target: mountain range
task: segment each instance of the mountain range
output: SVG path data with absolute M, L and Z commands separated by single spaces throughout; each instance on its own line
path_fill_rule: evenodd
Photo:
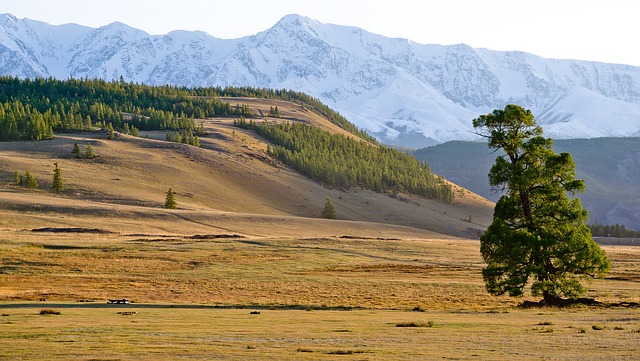
M 290 89 L 307 93 L 321 100 L 384 143 L 417 148 L 453 140 L 476 140 L 471 124 L 473 118 L 512 102 L 531 109 L 549 137 L 560 139 L 624 136 L 640 136 L 640 67 L 584 61 L 548 59 L 522 52 L 477 49 L 464 45 L 422 45 L 406 39 L 389 38 L 354 27 L 325 24 L 303 16 L 287 15 L 271 28 L 257 34 L 236 39 L 218 39 L 204 32 L 174 31 L 164 35 L 153 35 L 117 22 L 96 29 L 74 24 L 54 25 L 4 14 L 0 18 L 0 74 L 28 78 L 40 77 L 121 79 L 154 85 L 167 84 L 186 86 L 245 86 Z

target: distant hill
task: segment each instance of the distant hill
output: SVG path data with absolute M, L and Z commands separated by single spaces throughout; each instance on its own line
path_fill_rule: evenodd
M 516 51 L 506 52 L 472 48 L 463 44 L 446 46 L 418 44 L 406 39 L 391 39 L 353 27 L 325 24 L 303 16 L 287 15 L 272 27 L 255 35 L 229 40 L 218 39 L 202 32 L 175 31 L 162 35 L 153 35 L 117 22 L 96 29 L 72 24 L 57 26 L 5 14 L 0 16 L 0 74 L 29 78 L 41 77 L 118 79 L 156 85 L 201 86 L 247 86 L 278 89 L 287 88 L 312 95 L 341 113 L 358 126 L 385 143 L 415 148 L 453 140 L 475 140 L 471 125 L 471 119 L 513 102 L 533 111 L 547 135 L 553 138 L 584 138 L 640 135 L 640 67 L 573 60 L 556 60 Z
M 284 92 L 279 98 L 292 98 L 295 102 L 279 99 L 253 98 L 245 95 L 265 91 L 257 89 L 220 91 L 225 94 L 240 93 L 243 97 L 218 97 L 215 89 L 199 89 L 193 94 L 191 89 L 143 86 L 130 83 L 93 80 L 54 80 L 20 81 L 16 79 L 1 79 L 0 96 L 0 138 L 12 140 L 0 142 L 0 213 L 2 221 L 20 224 L 42 224 L 42 216 L 54 223 L 77 226 L 83 217 L 115 218 L 132 222 L 153 221 L 158 218 L 192 222 L 228 232 L 240 231 L 236 225 L 243 223 L 242 232 L 250 234 L 249 224 L 256 223 L 256 229 L 268 229 L 267 235 L 313 234 L 314 227 L 323 227 L 316 233 L 339 232 L 339 236 L 368 229 L 362 222 L 371 222 L 369 236 L 390 238 L 403 227 L 410 227 L 402 231 L 415 234 L 426 231 L 447 235 L 475 238 L 487 226 L 491 215 L 492 203 L 437 177 L 437 186 L 453 193 L 453 199 L 433 200 L 406 193 L 402 182 L 414 181 L 406 175 L 396 177 L 381 168 L 365 176 L 376 178 L 380 189 L 367 190 L 367 183 L 333 187 L 326 181 L 316 181 L 312 171 L 301 175 L 269 152 L 276 145 L 254 131 L 237 127 L 236 120 L 246 118 L 268 127 L 275 123 L 294 122 L 333 136 L 317 137 L 350 145 L 353 154 L 340 156 L 358 157 L 359 145 L 375 150 L 379 148 L 413 163 L 417 172 L 427 172 L 413 157 L 376 144 L 347 131 L 350 127 L 330 111 L 299 94 Z M 327 197 L 331 198 L 336 210 L 338 222 L 353 221 L 359 224 L 335 223 L 341 227 L 328 226 L 319 217 Z M 61 194 L 50 191 L 53 162 L 58 164 L 65 180 L 65 191 Z M 33 189 L 16 184 L 16 174 L 25 176 L 27 171 L 37 179 L 41 187 Z M 170 187 L 176 194 L 178 209 L 175 213 L 163 209 L 165 193 Z M 334 155 L 328 152 L 323 161 L 305 154 L 302 161 L 331 168 Z M 181 139 L 198 137 L 199 147 L 174 142 L 178 131 Z M 87 159 L 84 150 L 90 145 L 97 158 Z M 161 221 L 156 227 L 171 229 L 171 222 Z M 332 150 L 332 144 L 316 143 L 317 147 Z M 23 135 L 40 134 L 38 129 L 46 130 L 43 138 Z M 302 224 L 307 224 L 304 230 L 295 230 Z M 75 144 L 82 150 L 74 155 Z M 348 164 L 359 175 L 357 167 Z
M 602 224 L 621 224 L 633 229 L 640 230 L 640 138 L 598 138 L 594 139 L 557 140 L 553 144 L 555 152 L 567 152 L 572 155 L 576 163 L 577 178 L 585 180 L 586 190 L 580 197 L 584 206 L 589 212 L 591 222 L 598 222 Z M 440 174 L 455 183 L 494 201 L 501 196 L 489 188 L 487 175 L 498 154 L 492 152 L 485 143 L 455 141 L 417 150 L 414 154 L 420 160 L 429 164 L 433 172 Z

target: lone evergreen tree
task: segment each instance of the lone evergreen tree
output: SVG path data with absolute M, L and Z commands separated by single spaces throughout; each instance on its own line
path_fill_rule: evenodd
M 492 113 L 475 118 L 472 123 L 479 135 L 487 138 L 489 147 L 505 153 L 496 160 L 489 173 L 489 182 L 491 186 L 505 192 L 494 208 L 493 222 L 481 237 L 481 254 L 488 266 L 482 271 L 487 291 L 496 295 L 508 294 L 513 297 L 521 296 L 526 285 L 530 283 L 533 296 L 543 296 L 545 304 L 550 305 L 562 302 L 562 297 L 576 298 L 587 292 L 580 282 L 588 276 L 604 276 L 611 266 L 605 253 L 593 239 L 586 223 L 588 217 L 578 198 L 568 198 L 567 193 L 573 195 L 584 190 L 584 181 L 575 179 L 575 163 L 569 153 L 556 154 L 552 148 L 552 140 L 542 136 L 542 128 L 537 125 L 531 112 L 516 105 L 507 105 L 504 110 L 496 109 Z
M 87 159 L 92 159 L 96 157 L 96 156 L 92 148 L 90 143 L 89 142 L 86 146 L 86 155 Z
M 17 185 L 21 185 L 22 183 L 22 177 L 17 170 L 16 170 L 14 174 L 14 181 Z
M 74 143 L 74 144 L 73 148 L 72 153 L 76 155 L 76 158 L 81 158 L 80 151 L 80 149 L 78 143 Z
M 177 203 L 175 197 L 175 195 L 172 189 L 170 187 L 166 193 L 165 204 L 165 208 L 170 209 L 176 209 L 177 207 Z
M 331 219 L 336 219 L 336 213 L 335 208 L 331 201 L 332 200 L 328 197 L 327 196 L 324 207 L 321 214 L 322 218 Z
M 108 123 L 106 127 L 107 133 L 107 139 L 111 140 L 115 138 L 115 131 L 112 124 L 110 123 Z
M 63 183 L 61 171 L 59 167 L 57 162 L 55 162 L 54 165 L 55 166 L 54 170 L 53 179 L 51 187 L 54 192 L 60 193 L 64 191 L 64 183 Z

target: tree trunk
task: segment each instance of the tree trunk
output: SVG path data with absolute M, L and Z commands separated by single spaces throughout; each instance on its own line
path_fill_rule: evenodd
M 549 293 L 549 291 L 545 291 L 543 292 L 544 304 L 547 306 L 553 306 L 559 304 L 559 302 L 561 299 L 557 296 L 553 294 Z
M 528 192 L 524 191 L 520 191 L 520 201 L 522 206 L 523 214 L 526 220 L 527 227 L 530 231 L 534 231 L 533 218 L 532 214 L 531 205 Z

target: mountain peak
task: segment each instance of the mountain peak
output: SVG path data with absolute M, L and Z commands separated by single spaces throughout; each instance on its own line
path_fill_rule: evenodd
M 273 28 L 279 27 L 284 28 L 288 30 L 293 30 L 295 29 L 302 30 L 316 34 L 318 27 L 325 24 L 319 22 L 308 17 L 296 14 L 289 14 L 281 18 L 278 22 Z
M 0 14 L 0 27 L 11 28 L 17 29 L 16 28 L 19 21 L 15 16 L 9 13 L 4 13 L 6 14 Z
M 299 25 L 313 21 L 309 18 L 298 14 L 288 14 L 284 16 L 278 21 L 278 24 L 292 24 Z
M 130 26 L 118 21 L 116 21 L 109 24 L 96 29 L 99 32 L 115 33 L 122 34 L 126 34 L 129 36 L 134 37 L 138 36 L 143 37 L 147 37 L 150 35 L 144 31 Z
M 15 16 L 10 13 L 3 13 L 5 14 L 0 14 L 0 22 L 1 24 L 5 24 L 7 22 L 17 22 L 18 20 Z

